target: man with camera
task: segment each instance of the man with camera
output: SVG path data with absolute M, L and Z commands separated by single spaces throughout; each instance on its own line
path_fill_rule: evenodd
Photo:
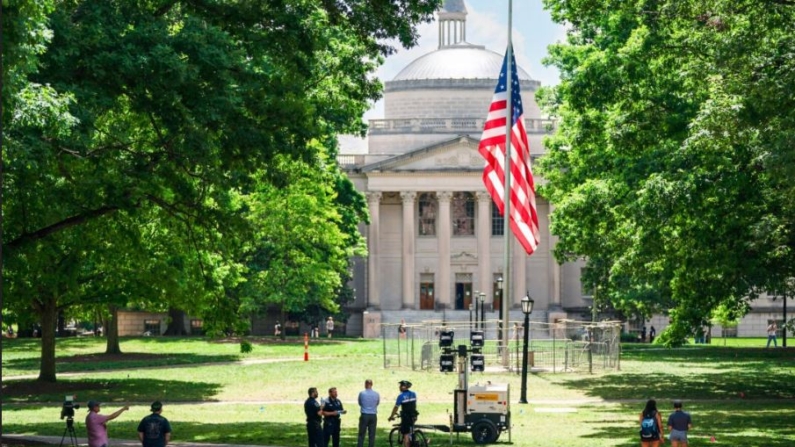
M 87 430 L 88 440 L 88 447 L 108 447 L 107 422 L 116 418 L 125 411 L 129 410 L 129 406 L 125 406 L 108 416 L 100 415 L 100 402 L 90 400 L 87 405 L 88 413 L 86 417 L 85 424 Z

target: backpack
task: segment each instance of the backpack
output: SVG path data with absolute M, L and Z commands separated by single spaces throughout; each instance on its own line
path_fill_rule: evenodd
M 640 433 L 641 439 L 648 440 L 654 440 L 659 439 L 659 431 L 657 426 L 656 413 L 651 413 L 644 416 L 641 422 L 641 426 Z

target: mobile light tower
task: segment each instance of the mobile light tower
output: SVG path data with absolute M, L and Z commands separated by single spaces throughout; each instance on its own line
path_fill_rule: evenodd
M 524 315 L 523 351 L 522 364 L 522 371 L 521 394 L 519 403 L 523 404 L 527 404 L 527 368 L 528 352 L 529 330 L 529 317 L 533 310 L 534 302 L 529 296 L 529 291 L 521 301 L 521 308 Z

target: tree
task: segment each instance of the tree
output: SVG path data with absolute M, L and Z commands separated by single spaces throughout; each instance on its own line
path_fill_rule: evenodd
M 201 274 L 197 306 L 231 320 L 238 307 L 229 293 L 239 277 L 224 245 L 245 222 L 235 200 L 240 191 L 254 190 L 260 182 L 280 183 L 278 178 L 268 177 L 268 167 L 282 155 L 318 168 L 317 143 L 333 161 L 337 133 L 363 133 L 362 112 L 380 95 L 380 83 L 370 76 L 383 55 L 392 50 L 383 41 L 395 37 L 408 47 L 416 41 L 415 25 L 429 19 L 439 0 L 344 1 L 292 0 L 277 2 L 197 1 L 131 2 L 119 0 L 76 0 L 37 7 L 24 6 L 35 2 L 15 2 L 2 19 L 17 26 L 2 30 L 10 52 L 19 50 L 20 70 L 13 72 L 12 96 L 30 100 L 7 103 L 4 83 L 3 140 L 3 213 L 4 291 L 14 307 L 34 306 L 40 315 L 44 334 L 40 380 L 54 382 L 54 331 L 49 328 L 53 312 L 80 302 L 84 281 L 107 275 L 112 257 L 136 259 L 152 247 L 118 244 L 125 236 L 113 228 L 146 227 L 153 217 L 163 228 L 183 228 L 187 233 L 168 233 L 183 242 L 176 247 L 192 246 L 189 263 Z M 194 277 L 192 273 L 171 279 L 150 270 L 148 287 L 157 292 Z M 118 290 L 105 282 L 111 292 L 94 296 L 134 298 L 143 288 Z M 36 30 L 36 51 L 27 50 L 28 29 Z M 167 260 L 190 256 L 168 250 Z M 169 295 L 167 300 L 184 303 L 189 297 Z M 24 92 L 45 92 L 34 97 Z
M 361 193 L 350 191 L 362 201 L 361 205 L 352 207 L 341 203 L 333 181 L 339 173 L 337 164 L 325 161 L 326 170 L 318 170 L 307 164 L 281 157 L 269 168 L 272 172 L 268 174 L 282 179 L 282 187 L 262 182 L 257 189 L 242 197 L 248 211 L 247 218 L 252 225 L 253 233 L 240 262 L 247 266 L 246 280 L 237 290 L 244 313 L 256 313 L 271 305 L 278 306 L 281 314 L 280 321 L 286 321 L 287 313 L 301 313 L 310 308 L 321 309 L 334 313 L 339 311 L 338 302 L 344 288 L 343 279 L 348 277 L 350 259 L 365 252 L 362 236 L 356 228 L 345 224 L 343 214 L 352 213 L 363 218 L 364 208 Z M 351 198 L 344 202 L 357 202 Z
M 555 253 L 559 261 L 587 256 L 589 265 L 598 265 L 607 272 L 610 301 L 627 313 L 669 312 L 672 322 L 667 339 L 672 344 L 680 343 L 720 305 L 737 308 L 756 298 L 761 290 L 776 290 L 795 274 L 795 195 L 790 179 L 795 170 L 795 5 L 785 1 L 744 1 L 574 2 L 546 0 L 555 21 L 571 24 L 567 42 L 551 46 L 548 61 L 561 69 L 561 84 L 540 94 L 541 103 L 560 123 L 557 133 L 546 141 L 547 155 L 539 162 L 539 171 L 549 182 L 539 190 L 557 206 L 551 218 L 552 231 L 561 238 Z

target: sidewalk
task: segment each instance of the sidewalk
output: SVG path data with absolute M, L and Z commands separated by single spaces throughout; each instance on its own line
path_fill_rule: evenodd
M 39 444 L 60 445 L 62 438 L 58 436 L 16 435 L 18 434 L 2 434 L 2 444 L 23 444 L 26 442 L 33 444 Z M 222 444 L 183 442 L 176 441 L 169 443 L 169 446 L 182 447 L 276 447 L 274 446 L 251 446 L 232 444 Z M 111 439 L 110 443 L 111 447 L 141 447 L 140 441 L 136 440 L 127 440 Z M 78 446 L 87 446 L 87 439 L 84 437 L 77 437 Z M 69 447 L 71 442 L 68 436 L 63 441 L 63 445 Z

